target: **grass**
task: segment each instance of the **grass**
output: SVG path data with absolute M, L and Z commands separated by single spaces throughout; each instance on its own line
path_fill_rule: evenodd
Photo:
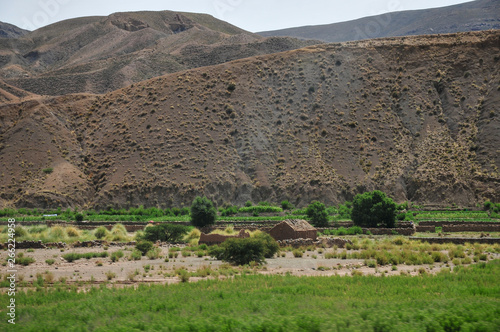
M 226 281 L 210 280 L 165 286 L 161 285 L 140 285 L 137 289 L 93 288 L 87 292 L 78 292 L 76 287 L 70 292 L 56 288 L 49 290 L 41 288 L 16 294 L 16 330 L 22 331 L 43 330 L 58 330 L 73 331 L 82 329 L 101 330 L 133 330 L 156 331 L 168 327 L 169 331 L 358 331 L 479 331 L 498 331 L 500 327 L 500 286 L 497 281 L 500 270 L 500 260 L 488 263 L 480 263 L 471 267 L 455 267 L 453 272 L 446 271 L 433 275 L 423 273 L 417 277 L 399 276 L 386 277 L 358 276 L 355 272 L 353 277 L 301 277 L 270 275 L 249 275 L 237 276 Z M 176 274 L 187 282 L 189 275 L 180 268 Z M 0 321 L 0 330 L 7 330 L 8 323 L 5 319 Z M 0 300 L 7 304 L 8 294 L 0 294 Z M 199 272 L 206 274 L 210 271 Z
M 81 253 L 83 254 L 77 253 L 70 253 L 62 255 L 63 258 L 68 262 L 72 262 L 83 258 L 87 259 L 96 258 L 101 258 L 108 257 L 108 252 L 103 252 L 101 253 Z

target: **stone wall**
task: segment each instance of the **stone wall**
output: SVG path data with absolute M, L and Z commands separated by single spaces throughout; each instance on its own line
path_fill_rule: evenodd
M 435 231 L 436 226 L 422 226 L 418 225 L 417 227 L 416 225 L 416 231 L 419 232 L 430 232 L 434 233 Z
M 493 244 L 500 243 L 500 238 L 455 238 L 439 237 L 427 238 L 413 237 L 408 238 L 411 240 L 416 240 L 431 243 L 443 244 L 444 243 L 450 243 L 459 244 L 472 243 Z
M 492 224 L 486 224 L 464 223 L 460 225 L 446 225 L 442 226 L 442 231 L 445 232 L 500 232 L 500 223 Z
M 415 232 L 415 228 L 411 227 L 413 228 L 364 228 L 362 229 L 365 234 L 369 231 L 372 235 L 392 235 L 396 233 L 399 235 L 412 236 Z

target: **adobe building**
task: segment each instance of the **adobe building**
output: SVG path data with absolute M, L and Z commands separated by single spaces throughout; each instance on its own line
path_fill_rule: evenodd
M 303 220 L 286 220 L 273 227 L 268 233 L 276 240 L 300 239 L 299 238 L 317 240 L 317 229 L 310 225 L 307 221 Z

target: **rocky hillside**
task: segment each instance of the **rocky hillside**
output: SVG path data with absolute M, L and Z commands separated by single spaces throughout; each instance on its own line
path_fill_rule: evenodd
M 339 42 L 398 36 L 440 34 L 473 31 L 480 31 L 494 29 L 500 29 L 500 0 L 477 0 L 457 5 L 433 9 L 395 12 L 346 22 L 332 24 L 292 28 L 259 33 L 263 36 L 288 36 L 307 39 L 316 39 L 328 42 Z
M 0 22 L 0 38 L 18 38 L 30 32 L 28 31 L 20 28 L 14 25 L 2 22 Z
M 0 39 L 0 78 L 8 84 L 36 94 L 45 95 L 62 95 L 70 93 L 103 93 L 115 90 L 146 79 L 192 68 L 223 63 L 236 59 L 294 49 L 317 43 L 313 41 L 304 41 L 291 38 L 266 38 L 248 32 L 204 14 L 165 12 L 140 12 L 118 13 L 105 17 L 89 17 L 67 20 L 42 28 L 16 39 Z
M 207 195 L 219 204 L 266 200 L 276 202 L 286 198 L 300 207 L 316 198 L 328 204 L 341 202 L 364 190 L 382 189 L 399 201 L 409 200 L 420 203 L 472 205 L 485 199 L 500 200 L 500 30 L 436 36 L 422 36 L 313 46 L 302 49 L 238 60 L 220 65 L 194 69 L 147 80 L 101 96 L 77 95 L 32 99 L 20 104 L 0 105 L 0 190 L 1 204 L 34 207 L 77 205 L 102 208 L 108 206 L 167 206 L 189 204 L 197 194 Z

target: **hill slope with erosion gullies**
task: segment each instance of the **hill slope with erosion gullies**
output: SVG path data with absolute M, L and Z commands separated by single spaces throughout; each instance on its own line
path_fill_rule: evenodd
M 399 201 L 409 200 L 420 203 L 472 205 L 485 199 L 500 201 L 500 65 L 500 30 L 439 36 L 420 36 L 312 46 L 302 49 L 238 60 L 220 65 L 195 69 L 148 80 L 101 96 L 81 95 L 33 99 L 20 104 L 1 105 L 0 130 L 0 182 L 1 204 L 34 207 L 73 205 L 101 208 L 109 206 L 122 207 L 143 205 L 165 207 L 189 204 L 196 195 L 207 195 L 219 204 L 289 200 L 300 207 L 317 198 L 327 204 L 342 202 L 365 190 L 382 189 Z
M 480 31 L 494 29 L 500 29 L 500 0 L 478 0 L 456 5 L 439 8 L 393 12 L 340 23 L 299 27 L 258 33 L 263 36 L 287 36 L 308 39 L 316 39 L 328 42 L 339 42 L 398 36 L 437 34 L 443 34 L 473 31 Z M 389 7 L 398 6 L 398 2 L 393 2 Z
M 14 25 L 2 22 L 0 22 L 0 38 L 17 38 L 26 34 L 30 32 L 28 31 L 20 28 Z
M 112 91 L 146 79 L 192 68 L 218 64 L 237 59 L 299 48 L 318 43 L 318 42 L 279 37 L 266 38 L 243 30 L 205 14 L 182 13 L 164 11 L 160 12 L 142 12 L 116 13 L 106 17 L 86 17 L 62 21 L 37 30 L 16 39 L 0 38 L 0 78 L 8 84 L 38 95 L 63 95 L 71 93 L 103 93 Z

